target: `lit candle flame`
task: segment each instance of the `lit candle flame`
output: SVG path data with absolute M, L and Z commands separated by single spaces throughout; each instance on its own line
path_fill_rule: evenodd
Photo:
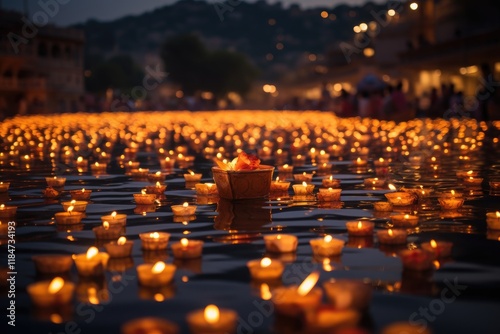
M 50 283 L 48 288 L 48 292 L 51 294 L 55 294 L 59 292 L 62 288 L 64 285 L 64 279 L 60 277 L 54 277 L 56 278 L 52 279 Z
M 314 271 L 301 283 L 297 290 L 297 293 L 301 296 L 306 296 L 314 287 L 319 279 L 320 275 L 318 271 Z
M 455 196 L 455 190 L 451 190 L 451 195 L 454 196 Z
M 284 164 L 283 166 L 285 169 L 289 167 L 289 165 L 288 164 Z
M 433 264 L 436 270 L 440 268 L 440 262 L 436 260 L 432 262 L 434 263 Z
M 4 210 L 5 206 L 6 205 L 2 204 L 0 206 L 0 210 Z
M 500 212 L 498 211 L 496 211 L 496 217 L 499 218 L 500 218 Z
M 187 247 L 189 243 L 188 239 L 186 238 L 182 238 L 180 241 L 180 242 L 183 247 Z
M 397 189 L 393 184 L 389 184 L 388 187 L 391 191 L 396 191 Z
M 195 175 L 194 171 L 188 169 L 189 174 L 191 175 Z
M 75 205 L 76 204 L 76 200 L 71 200 L 70 203 L 71 205 Z
M 146 195 L 146 189 L 142 189 L 141 192 L 142 195 Z
M 215 305 L 211 304 L 207 306 L 206 306 L 204 310 L 204 318 L 207 323 L 212 324 L 219 322 L 220 314 L 219 308 Z
M 469 170 L 467 173 L 468 175 L 472 175 L 473 174 L 473 170 Z
M 81 192 L 84 193 L 85 193 L 85 188 L 82 188 Z
M 333 181 L 333 175 L 330 175 L 329 180 L 332 181 Z
M 99 252 L 99 250 L 95 247 L 93 246 L 89 248 L 86 254 L 86 258 L 89 259 L 91 259 L 96 256 Z
M 117 240 L 117 244 L 120 245 L 125 245 L 127 241 L 126 237 L 123 236 L 121 237 Z
M 407 214 L 405 214 L 404 217 L 404 219 L 409 219 L 409 215 Z
M 283 237 L 280 235 L 279 235 L 275 238 L 278 240 L 279 240 Z
M 159 261 L 155 263 L 151 270 L 153 272 L 151 273 L 157 274 L 162 273 L 165 268 L 165 263 L 163 261 Z
M 438 248 L 437 247 L 437 243 L 433 238 L 430 242 L 430 246 L 434 249 Z
M 183 205 L 184 208 L 187 208 L 189 206 L 188 202 L 184 202 Z
M 303 183 L 302 181 L 302 186 L 307 187 L 307 183 L 304 181 Z
M 156 174 L 156 176 L 161 176 L 161 171 L 158 171 L 154 174 Z
M 393 232 L 392 229 L 389 229 L 388 231 L 388 235 L 392 237 L 393 236 Z
M 160 236 L 158 232 L 154 232 L 149 234 L 150 238 L 157 239 L 159 239 Z
M 325 243 L 330 243 L 332 241 L 333 237 L 330 235 L 325 235 L 323 240 L 324 240 Z
M 116 210 L 115 212 L 114 210 L 111 214 L 111 215 L 114 220 L 117 214 Z
M 71 205 L 67 208 L 67 212 L 71 214 L 72 210 L 73 212 L 74 207 L 75 206 Z
M 103 224 L 102 224 L 104 229 L 107 230 L 108 230 L 110 225 L 109 222 L 105 221 L 104 220 Z
M 279 176 L 276 177 L 276 182 L 279 182 Z
M 160 181 L 159 183 L 157 180 L 156 185 L 156 187 L 161 187 Z
M 272 261 L 271 260 L 269 257 L 264 257 L 260 262 L 260 266 L 263 268 L 269 267 L 270 266 Z

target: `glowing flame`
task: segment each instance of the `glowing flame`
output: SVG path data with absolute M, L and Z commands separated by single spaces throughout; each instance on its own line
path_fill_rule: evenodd
M 70 203 L 71 205 L 75 205 L 76 204 L 76 200 L 71 200 Z
M 357 228 L 360 229 L 361 229 L 363 225 L 361 221 L 358 221 Z
M 99 250 L 95 247 L 93 246 L 89 248 L 86 254 L 86 258 L 89 259 L 91 259 L 95 257 L 99 252 Z
M 330 243 L 332 240 L 333 239 L 331 235 L 325 235 L 323 240 L 324 240 L 325 243 Z
M 156 185 L 156 187 L 161 187 L 160 181 L 159 183 L 157 180 Z
M 121 237 L 117 240 L 117 244 L 120 245 L 125 245 L 127 241 L 126 237 L 123 236 Z
M 194 171 L 190 170 L 188 170 L 189 174 L 191 175 L 195 175 Z
M 455 196 L 456 192 L 455 194 L 455 190 L 451 190 L 451 195 L 454 196 Z
M 437 247 L 437 243 L 433 238 L 430 242 L 430 246 L 434 249 L 438 248 Z
M 5 206 L 5 204 L 1 204 L 0 206 L 0 210 L 4 210 Z
M 219 322 L 220 314 L 219 308 L 215 305 L 211 304 L 207 306 L 206 306 L 204 310 L 204 318 L 207 323 L 212 324 Z
M 158 171 L 154 174 L 157 176 L 161 176 L 161 171 Z
M 189 206 L 188 202 L 184 202 L 183 205 L 184 208 L 187 208 Z
M 48 292 L 51 294 L 55 294 L 61 290 L 64 284 L 64 279 L 60 277 L 55 277 L 50 283 L 48 288 Z
M 269 300 L 271 299 L 272 295 L 270 291 L 269 285 L 265 283 L 262 283 L 260 287 L 260 294 L 262 299 L 265 300 Z
M 468 175 L 472 175 L 473 174 L 473 170 L 469 170 L 467 173 Z
M 184 238 L 183 237 L 180 241 L 180 242 L 183 247 L 187 247 L 189 243 L 188 239 Z
M 260 266 L 263 268 L 269 267 L 270 266 L 272 261 L 271 260 L 269 257 L 264 257 L 260 262 Z
M 67 208 L 67 212 L 70 213 L 73 211 L 74 207 L 75 206 L 71 205 Z M 2 205 L 3 207 L 3 204 Z
M 404 217 L 404 219 L 409 219 L 409 215 L 407 214 L 405 214 Z
M 284 164 L 283 166 L 285 169 L 289 167 L 289 165 L 288 164 Z
M 330 175 L 329 180 L 332 181 L 333 181 L 333 175 Z
M 275 238 L 278 240 L 279 240 L 283 237 L 280 235 L 279 235 Z
M 393 232 L 392 229 L 389 229 L 388 231 L 388 235 L 392 237 L 393 236 Z
M 330 186 L 327 191 L 328 191 L 330 194 L 333 190 Z
M 150 233 L 149 237 L 155 239 L 159 239 L 160 236 L 158 232 L 152 232 L 154 233 Z
M 389 184 L 388 187 L 391 191 L 396 191 L 397 189 L 393 184 Z
M 115 218 L 117 214 L 116 211 L 113 211 L 111 214 L 112 218 L 114 219 Z
M 439 269 L 440 267 L 440 262 L 436 260 L 432 262 L 434 263 L 433 264 L 435 268 L 435 269 Z
M 302 181 L 302 186 L 307 187 L 307 183 L 304 181 L 303 183 Z
M 141 192 L 142 195 L 146 195 L 146 189 L 142 189 Z
M 82 188 L 81 192 L 84 193 L 85 193 L 85 188 Z
M 496 211 L 496 217 L 499 218 L 500 218 L 500 212 L 498 211 Z
M 276 182 L 279 182 L 279 176 L 276 177 Z
M 81 156 L 77 158 L 77 162 L 82 162 L 83 160 L 83 156 L 82 158 Z
M 382 158 L 382 157 L 378 159 L 380 161 L 378 162 L 382 162 L 381 163 L 385 161 L 384 158 Z
M 158 274 L 163 272 L 165 268 L 166 267 L 164 262 L 163 261 L 159 261 L 155 263 L 151 270 L 153 274 Z
M 107 230 L 107 228 L 108 230 L 110 226 L 109 222 L 105 221 L 104 221 L 102 225 L 103 225 L 103 228 Z
M 306 296 L 314 287 L 319 279 L 320 275 L 318 271 L 314 271 L 301 283 L 297 290 L 297 293 L 301 296 Z

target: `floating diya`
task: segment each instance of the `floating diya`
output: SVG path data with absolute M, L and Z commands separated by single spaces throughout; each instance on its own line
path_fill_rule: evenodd
M 500 211 L 495 211 L 497 212 L 490 212 L 486 213 L 486 221 L 488 229 L 495 230 L 500 230 Z
M 359 157 L 357 159 L 352 162 L 352 165 L 359 168 L 366 167 L 368 163 L 368 161 Z
M 191 334 L 220 334 L 225 333 L 229 334 L 235 332 L 238 318 L 238 314 L 233 310 L 224 308 L 220 309 L 215 305 L 210 304 L 203 309 L 192 311 L 187 314 L 186 318 Z
M 149 233 L 144 233 L 138 234 L 142 242 L 142 248 L 145 250 L 154 250 L 154 251 L 167 249 L 167 247 L 170 236 L 170 234 L 165 232 L 153 232 Z
M 186 238 L 182 238 L 179 242 L 173 243 L 171 246 L 174 258 L 181 259 L 191 259 L 198 258 L 202 256 L 202 251 L 204 242 L 200 240 L 189 240 Z
M 111 258 L 118 258 L 127 257 L 131 255 L 133 244 L 134 242 L 131 240 L 127 240 L 126 237 L 122 236 L 120 237 L 119 237 L 117 241 L 114 241 L 104 244 L 104 248 Z
M 421 245 L 422 249 L 423 249 L 429 252 L 434 253 L 436 258 L 445 258 L 450 256 L 453 243 L 444 241 L 437 241 L 433 239 L 429 241 L 431 242 L 422 243 Z
M 406 230 L 400 229 L 389 229 L 387 230 L 378 230 L 377 233 L 377 237 L 380 244 L 389 245 L 397 245 L 406 244 L 407 242 L 407 238 L 408 234 Z
M 295 181 L 304 182 L 311 182 L 312 180 L 313 175 L 312 173 L 308 173 L 304 172 L 300 174 L 293 174 L 293 177 Z
M 91 190 L 83 188 L 80 190 L 72 190 L 70 191 L 70 195 L 72 200 L 81 201 L 89 201 L 91 196 L 92 190 Z M 79 210 L 74 210 L 77 211 Z
M 83 216 L 83 212 L 73 212 L 73 206 L 70 205 L 66 210 L 65 212 L 58 212 L 54 214 L 55 220 L 57 224 L 66 225 L 71 225 L 78 224 L 80 223 Z
M 36 255 L 32 257 L 36 269 L 38 273 L 50 275 L 66 273 L 69 272 L 73 264 L 72 257 L 69 255 L 47 254 L 45 255 Z
M 4 204 L 0 204 L 0 218 L 5 218 L 9 219 L 14 217 L 16 215 L 17 211 L 17 206 L 8 206 Z
M 271 192 L 287 192 L 289 188 L 290 184 L 290 182 L 284 181 L 279 179 L 279 175 L 274 182 L 272 180 L 270 188 Z
M 294 166 L 300 166 L 304 165 L 306 160 L 306 156 L 304 156 L 300 154 L 297 155 L 292 157 L 292 162 Z
M 109 215 L 105 215 L 101 216 L 101 221 L 103 222 L 107 221 L 110 225 L 119 225 L 124 226 L 126 225 L 127 215 L 125 214 L 119 214 L 115 211 L 114 211 Z
M 56 277 L 49 281 L 43 281 L 30 284 L 27 287 L 27 291 L 33 303 L 37 307 L 52 307 L 68 305 L 72 299 L 75 288 L 74 284 L 66 281 L 60 277 Z
M 159 287 L 170 284 L 174 277 L 176 270 L 176 266 L 172 264 L 167 264 L 163 261 L 159 261 L 153 264 L 147 263 L 139 265 L 137 267 L 138 280 L 140 285 L 148 287 Z
M 328 187 L 330 188 L 321 188 L 319 189 L 319 193 L 317 194 L 318 200 L 318 201 L 323 202 L 329 202 L 340 201 L 342 189 L 334 188 Z
M 395 191 L 397 192 L 393 192 L 384 194 L 384 195 L 390 203 L 394 206 L 406 206 L 410 205 L 414 202 L 415 198 L 413 194 L 407 192 Z
M 10 182 L 6 182 L 0 181 L 0 193 L 7 192 L 9 188 L 10 184 Z
M 349 235 L 352 236 L 371 236 L 373 235 L 374 223 L 372 222 L 367 221 L 363 221 L 359 220 L 361 221 L 350 221 L 346 222 L 346 227 Z
M 479 178 L 471 176 L 463 179 L 463 183 L 467 186 L 480 186 L 482 183 L 483 182 L 483 178 Z
M 292 185 L 293 190 L 295 195 L 300 196 L 313 195 L 315 186 L 313 184 L 309 184 L 304 181 L 302 184 L 296 184 Z
M 139 179 L 146 178 L 149 173 L 149 169 L 147 168 L 141 168 L 141 167 L 137 169 L 132 169 L 130 172 L 131 176 L 135 178 L 141 178 Z
M 293 173 L 293 169 L 294 167 L 290 165 L 286 164 L 277 167 L 279 173 L 287 174 L 291 174 Z
M 72 206 L 74 212 L 85 212 L 88 202 L 86 201 L 84 201 L 72 199 L 71 201 L 65 201 L 61 202 L 64 211 L 67 211 L 70 206 Z
M 95 163 L 90 165 L 91 171 L 92 173 L 97 174 L 101 174 L 105 173 L 107 168 L 107 164 L 106 163 L 102 163 L 96 162 Z
M 334 238 L 330 235 L 326 235 L 322 238 L 310 239 L 310 244 L 314 256 L 325 257 L 329 257 L 339 255 L 341 254 L 345 243 L 344 240 Z
M 153 194 L 157 196 L 155 197 L 161 197 L 164 193 L 167 187 L 167 185 L 165 184 L 161 184 L 158 180 L 155 185 L 150 185 L 146 186 L 146 193 L 149 194 Z
M 195 205 L 189 205 L 189 202 L 185 202 L 181 205 L 172 205 L 171 208 L 174 215 L 175 216 L 190 216 L 195 215 L 196 210 L 197 206 Z
M 320 275 L 318 271 L 314 271 L 306 277 L 306 278 L 298 287 L 294 285 L 286 287 L 278 287 L 273 291 L 271 300 L 275 307 L 276 312 L 283 315 L 293 317 L 298 316 L 307 312 L 316 310 L 321 303 L 322 296 L 323 294 L 320 288 L 315 287 Z
M 333 175 L 328 176 L 330 177 L 324 178 L 322 180 L 322 186 L 326 188 L 340 188 L 340 180 L 334 178 Z
M 476 177 L 480 174 L 478 173 L 480 172 L 472 170 L 464 171 L 460 170 L 456 172 L 456 176 L 459 178 L 466 179 L 472 177 Z
M 268 252 L 275 253 L 286 253 L 295 252 L 297 247 L 298 241 L 297 237 L 295 235 L 287 234 L 276 234 L 274 235 L 265 235 L 264 237 L 265 247 Z
M 117 224 L 114 225 L 110 225 L 108 221 L 104 221 L 101 226 L 99 226 L 92 228 L 93 233 L 94 232 L 96 239 L 115 239 L 119 238 L 122 233 L 122 226 Z
M 64 177 L 59 177 L 56 176 L 52 177 L 47 177 L 45 178 L 46 182 L 49 187 L 58 188 L 60 188 L 64 186 L 66 181 L 66 178 Z
M 200 173 L 196 173 L 193 171 L 188 169 L 188 173 L 186 173 L 183 175 L 186 182 L 198 182 L 201 180 L 202 176 L 202 174 Z
M 390 216 L 391 222 L 393 226 L 398 227 L 411 227 L 416 226 L 418 225 L 419 217 L 415 215 L 405 214 L 395 214 Z
M 174 168 L 175 162 L 176 161 L 175 158 L 171 157 L 165 157 L 165 159 L 160 160 L 160 166 L 162 170 L 169 170 Z
M 147 193 L 146 189 L 142 189 L 140 193 L 133 194 L 134 200 L 135 201 L 137 205 L 149 205 L 154 204 L 156 200 L 156 196 L 155 194 Z
M 405 269 L 416 271 L 424 271 L 429 270 L 433 268 L 433 263 L 435 259 L 435 252 L 430 252 L 426 250 L 420 249 L 405 249 L 400 252 L 399 255 L 402 261 L 403 267 Z
M 380 179 L 376 177 L 377 178 L 368 178 L 364 179 L 364 186 L 367 187 L 378 188 L 382 188 L 384 185 L 386 180 Z
M 126 171 L 129 172 L 132 170 L 137 169 L 139 168 L 140 164 L 140 162 L 136 161 L 127 161 L 124 165 Z
M 158 171 L 154 173 L 149 173 L 147 176 L 147 178 L 148 182 L 152 183 L 161 182 L 165 181 L 165 175 L 160 171 Z
M 446 193 L 439 195 L 441 196 L 437 199 L 440 205 L 443 210 L 454 210 L 458 209 L 462 207 L 464 202 L 464 199 L 460 193 L 457 193 L 453 190 L 451 190 L 450 193 Z
M 215 183 L 196 183 L 195 186 L 195 191 L 197 195 L 206 196 L 217 195 L 218 191 L 217 187 Z
M 276 280 L 281 279 L 282 274 L 284 269 L 284 266 L 282 262 L 278 260 L 272 260 L 268 257 L 263 257 L 265 258 L 254 260 L 248 261 L 247 264 L 252 279 L 260 281 L 263 280 Z
M 103 274 L 104 269 L 106 266 L 109 258 L 108 254 L 104 252 L 100 252 L 96 247 L 90 247 L 86 253 L 80 254 L 74 254 L 72 257 L 75 263 L 78 272 L 80 276 L 98 276 Z

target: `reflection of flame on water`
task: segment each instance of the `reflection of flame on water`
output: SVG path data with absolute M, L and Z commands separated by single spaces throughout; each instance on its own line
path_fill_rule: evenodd
M 260 287 L 260 293 L 261 299 L 266 300 L 270 300 L 272 296 L 272 294 L 270 291 L 269 285 L 265 283 L 262 283 Z

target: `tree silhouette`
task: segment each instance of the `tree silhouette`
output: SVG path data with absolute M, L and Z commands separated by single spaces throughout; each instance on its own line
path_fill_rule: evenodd
M 188 34 L 174 37 L 166 41 L 162 48 L 161 57 L 164 63 L 165 69 L 169 74 L 169 78 L 181 86 L 186 95 L 193 95 L 199 91 L 209 91 L 213 93 L 216 99 L 224 98 L 229 92 L 236 92 L 244 96 L 250 89 L 254 79 L 257 77 L 257 71 L 252 64 L 248 61 L 246 57 L 238 53 L 224 50 L 210 52 L 196 35 Z

